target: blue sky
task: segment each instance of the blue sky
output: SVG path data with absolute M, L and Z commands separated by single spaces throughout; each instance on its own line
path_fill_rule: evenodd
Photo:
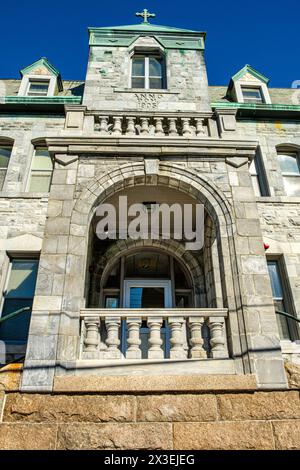
M 212 1 L 186 0 L 115 0 L 111 1 L 95 0 L 61 0 L 57 2 L 34 0 L 6 1 L 1 5 L 0 50 L 0 78 L 19 78 L 19 70 L 42 56 L 46 56 L 61 72 L 63 79 L 84 79 L 85 75 L 88 50 L 87 26 L 107 26 L 137 23 L 141 20 L 134 16 L 135 12 L 147 8 L 158 15 L 152 22 L 160 24 L 207 32 L 206 49 L 206 60 L 210 85 L 226 85 L 234 73 L 248 63 L 271 79 L 270 87 L 290 87 L 293 80 L 300 80 L 299 35 L 300 0 L 287 0 L 280 2 L 265 0 L 246 2 L 239 0 L 216 0 Z

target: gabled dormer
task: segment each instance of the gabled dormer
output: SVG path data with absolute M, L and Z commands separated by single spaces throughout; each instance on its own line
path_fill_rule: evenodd
M 269 80 L 267 77 L 256 70 L 251 66 L 247 64 L 231 78 L 227 92 L 227 96 L 231 101 L 235 101 L 240 103 L 265 104 L 271 104 L 271 101 L 268 89 Z
M 44 56 L 42 58 L 22 69 L 20 72 L 22 78 L 19 90 L 18 95 L 22 97 L 26 96 L 34 98 L 35 97 L 49 97 L 57 95 L 57 93 L 63 90 L 63 87 L 60 73 Z

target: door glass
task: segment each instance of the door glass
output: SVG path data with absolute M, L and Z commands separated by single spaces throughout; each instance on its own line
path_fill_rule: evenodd
M 165 304 L 164 299 L 164 287 L 130 287 L 130 308 L 164 308 Z

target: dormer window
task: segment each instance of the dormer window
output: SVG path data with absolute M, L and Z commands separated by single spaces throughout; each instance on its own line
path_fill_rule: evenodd
M 131 84 L 132 88 L 147 89 L 161 89 L 165 88 L 165 83 L 164 62 L 162 57 L 158 55 L 146 54 L 135 54 L 132 58 L 132 65 Z
M 250 87 L 242 86 L 241 89 L 243 97 L 244 103 L 264 103 L 263 95 L 262 92 L 261 87 Z
M 28 83 L 27 96 L 47 96 L 48 94 L 50 80 L 34 79 L 29 79 Z

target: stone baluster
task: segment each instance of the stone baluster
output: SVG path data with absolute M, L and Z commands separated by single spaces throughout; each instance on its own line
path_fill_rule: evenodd
M 184 321 L 185 321 L 183 317 L 169 317 L 168 322 L 170 326 L 171 331 L 171 335 L 170 344 L 171 342 L 170 357 L 172 359 L 179 359 L 186 358 L 186 352 L 183 347 L 184 343 L 183 336 L 183 325 Z
M 109 359 L 118 359 L 121 357 L 121 353 L 119 349 L 120 342 L 119 337 L 120 317 L 106 317 L 105 322 L 107 333 L 106 343 L 108 348 L 104 356 Z
M 84 341 L 84 352 L 96 352 L 98 347 L 100 338 L 99 337 L 99 331 L 100 321 L 99 317 L 85 317 L 84 320 L 85 327 L 86 331 Z
M 100 134 L 103 135 L 107 135 L 108 133 L 108 123 L 109 117 L 107 116 L 101 116 L 99 117 L 100 123 Z
M 154 118 L 155 126 L 155 135 L 158 136 L 163 136 L 165 135 L 162 123 L 163 123 L 163 118 L 161 117 L 156 117 Z
M 127 340 L 128 346 L 126 353 L 126 359 L 141 359 L 141 354 L 140 343 L 141 345 L 140 335 L 141 317 L 127 317 L 128 336 Z
M 113 134 L 114 136 L 118 136 L 122 135 L 122 117 L 120 116 L 115 116 L 117 117 L 113 117 L 114 122 L 113 129 Z
M 130 136 L 134 136 L 136 135 L 135 122 L 135 118 L 133 117 L 128 117 L 126 118 L 127 124 L 126 135 Z
M 210 343 L 211 347 L 210 356 L 214 358 L 223 358 L 228 357 L 225 347 L 224 326 L 224 317 L 210 317 L 208 324 L 210 331 Z
M 182 118 L 182 123 L 183 127 L 182 130 L 183 136 L 188 137 L 192 136 L 191 135 L 190 123 L 190 119 L 188 118 Z
M 204 323 L 204 317 L 189 317 L 188 321 L 190 332 L 190 339 L 189 341 L 191 346 L 190 353 L 190 357 L 196 359 L 207 358 L 207 354 L 203 347 L 204 342 L 202 335 L 202 327 Z
M 148 359 L 159 359 L 164 358 L 164 352 L 161 347 L 163 343 L 161 336 L 161 328 L 163 320 L 162 317 L 148 317 L 147 322 L 150 329 L 149 340 Z
M 141 118 L 141 128 L 140 132 L 142 136 L 143 135 L 149 134 L 149 118 Z
M 196 136 L 203 136 L 207 135 L 206 130 L 203 124 L 203 119 L 199 118 L 197 118 L 195 119 L 196 127 Z
M 177 118 L 168 118 L 169 124 L 169 135 L 172 136 L 177 136 L 178 134 L 176 123 Z

